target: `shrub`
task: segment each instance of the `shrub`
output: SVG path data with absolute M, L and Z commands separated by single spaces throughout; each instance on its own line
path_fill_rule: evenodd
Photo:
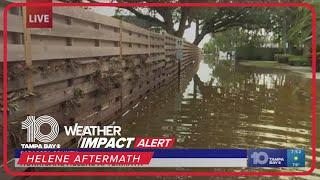
M 274 54 L 280 51 L 279 50 L 278 48 L 266 48 L 248 47 L 240 47 L 236 49 L 236 55 L 235 55 L 237 60 L 274 60 Z
M 310 66 L 311 64 L 310 60 L 307 57 L 303 56 L 289 55 L 288 59 L 289 63 L 289 65 L 296 66 Z
M 288 63 L 289 62 L 289 58 L 287 58 L 291 55 L 287 54 L 275 54 L 274 56 L 274 60 L 278 61 L 280 63 Z

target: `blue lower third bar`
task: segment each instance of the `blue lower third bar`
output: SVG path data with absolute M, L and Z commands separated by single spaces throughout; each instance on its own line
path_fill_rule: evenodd
M 305 151 L 300 149 L 248 149 L 250 150 L 242 149 L 39 149 L 17 149 L 15 152 L 15 157 L 16 167 L 19 167 L 18 161 L 22 151 L 33 151 L 35 152 L 40 151 L 59 152 L 63 151 L 84 152 L 153 152 L 152 158 L 149 164 L 141 165 L 134 167 L 305 167 Z M 98 167 L 120 167 L 116 165 L 104 164 Z M 76 166 L 68 165 L 68 167 L 80 167 Z M 55 167 L 60 167 L 65 165 L 59 165 Z
M 247 167 L 247 150 L 241 149 L 165 149 L 161 150 L 156 150 L 153 157 L 150 162 L 146 167 Z
M 40 151 L 50 151 L 54 152 L 61 151 L 91 152 L 153 152 L 153 156 L 149 164 L 136 166 L 139 167 L 247 167 L 247 150 L 243 149 L 47 149 L 45 150 L 40 150 Z M 16 167 L 19 167 L 18 160 L 22 151 L 39 151 L 39 150 L 27 150 L 17 149 L 15 155 Z M 118 167 L 114 165 L 103 164 L 105 165 L 99 165 L 99 167 Z M 74 167 L 69 165 L 68 167 Z

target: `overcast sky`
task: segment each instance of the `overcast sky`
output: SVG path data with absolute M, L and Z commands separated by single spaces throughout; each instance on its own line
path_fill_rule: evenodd
M 115 12 L 116 8 L 114 7 L 93 7 L 92 10 L 100 14 L 101 14 L 109 16 L 113 16 Z M 188 28 L 185 32 L 183 37 L 189 42 L 193 42 L 193 41 L 195 37 L 195 32 L 196 26 L 195 28 L 195 23 L 192 23 L 190 28 Z M 210 35 L 208 35 L 200 42 L 199 47 L 202 48 L 205 43 L 209 41 L 210 37 Z

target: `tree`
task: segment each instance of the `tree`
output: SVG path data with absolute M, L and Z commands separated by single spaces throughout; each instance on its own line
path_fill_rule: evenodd
M 200 7 L 196 8 L 184 8 L 186 7 L 170 8 L 164 7 L 158 8 L 152 8 L 152 11 L 144 12 L 142 8 L 138 8 L 127 7 L 124 8 L 135 14 L 137 17 L 149 20 L 151 22 L 155 22 L 169 33 L 178 37 L 182 37 L 185 30 L 190 27 L 192 22 L 196 23 L 195 35 L 195 39 L 193 44 L 198 45 L 201 41 L 207 34 L 221 32 L 226 30 L 232 27 L 237 27 L 237 26 L 249 29 L 251 29 L 263 26 L 266 27 L 271 23 L 267 22 L 268 19 L 268 8 L 220 8 L 204 8 Z M 156 16 L 151 17 L 148 13 L 152 13 L 150 12 L 154 11 L 162 17 L 160 18 Z M 180 24 L 176 30 L 174 27 L 175 24 Z
M 239 26 L 248 29 L 261 27 L 267 28 L 270 24 L 270 8 L 254 8 L 238 7 L 234 8 L 226 7 L 213 8 L 213 7 L 208 8 L 198 7 L 150 7 L 148 11 L 144 11 L 140 8 L 127 7 L 124 9 L 127 9 L 138 17 L 150 20 L 150 22 L 157 22 L 159 26 L 166 30 L 170 34 L 174 35 L 178 37 L 182 37 L 186 29 L 190 27 L 192 22 L 196 24 L 194 45 L 198 45 L 207 34 L 221 32 L 233 27 L 237 27 Z M 228 0 L 206 0 L 206 2 L 281 2 L 301 2 L 301 0 L 236 0 L 232 1 Z M 200 2 L 197 0 L 146 0 L 142 2 L 170 2 L 172 3 L 179 2 L 192 2 Z M 117 0 L 117 2 L 141 2 L 137 0 Z M 175 24 L 178 24 L 178 28 L 175 29 Z M 154 14 L 160 15 L 155 17 Z M 153 15 L 149 14 L 152 12 Z
M 310 39 L 311 35 L 311 11 L 304 7 L 284 7 L 280 9 L 273 9 L 274 20 L 274 24 L 273 22 L 275 28 L 273 30 L 274 34 L 278 36 L 277 42 L 282 43 L 282 45 L 285 53 L 293 53 L 293 47 L 302 48 L 307 39 Z M 316 3 L 308 0 L 303 1 L 309 3 L 314 7 L 315 7 L 317 12 L 320 12 L 320 3 Z M 319 21 L 319 17 L 316 19 Z
M 269 8 L 249 8 L 243 7 L 229 8 L 225 7 L 225 8 L 187 7 L 150 7 L 146 8 L 138 7 L 122 7 L 137 17 L 146 20 L 163 28 L 168 33 L 178 37 L 182 37 L 186 29 L 190 27 L 192 22 L 196 24 L 196 28 L 195 33 L 196 37 L 193 43 L 197 46 L 205 36 L 210 33 L 214 33 L 224 31 L 229 28 L 239 26 L 248 28 L 250 25 L 251 27 L 258 26 L 267 26 L 266 21 L 261 21 L 261 18 L 268 19 Z M 197 0 L 143 0 L 145 1 L 137 0 L 111 0 L 113 2 L 142 2 L 155 3 L 153 2 L 187 3 L 200 2 Z M 302 1 L 300 0 L 236 0 L 232 1 L 228 0 L 205 0 L 205 2 L 281 2 L 291 2 Z M 108 0 L 86 0 L 90 2 L 111 2 Z M 81 1 L 83 0 L 63 0 L 68 2 Z
M 211 35 L 211 40 L 210 38 L 209 42 L 204 45 L 204 49 L 205 53 L 210 53 L 208 54 L 215 52 L 216 54 L 218 50 L 221 51 L 234 51 L 239 47 L 249 46 L 252 47 L 261 47 L 266 44 L 265 43 L 269 41 L 269 40 L 266 35 L 265 29 L 260 29 L 250 30 L 242 28 L 236 27 L 234 27 L 222 32 L 219 32 Z
M 293 42 L 297 44 L 301 44 L 304 43 L 305 40 L 312 35 L 311 29 L 312 25 L 312 21 L 311 18 L 312 14 L 311 14 L 310 10 L 307 9 L 303 7 L 299 7 L 292 16 L 293 16 L 294 22 L 288 31 L 288 36 Z M 312 6 L 315 7 L 316 10 L 319 14 L 320 10 L 320 3 L 311 3 Z M 320 17 L 317 17 L 317 21 L 319 21 L 320 19 Z
M 208 8 L 208 11 L 202 11 L 202 13 L 199 13 L 199 28 L 195 28 L 200 31 L 196 32 L 196 37 L 193 44 L 199 44 L 204 37 L 208 34 L 213 34 L 225 31 L 232 28 L 236 27 L 240 27 L 246 29 L 253 30 L 263 28 L 269 28 L 271 22 L 269 15 L 270 8 L 254 8 L 250 7 L 246 8 L 240 8 L 235 8 Z M 216 9 L 214 13 L 212 9 Z

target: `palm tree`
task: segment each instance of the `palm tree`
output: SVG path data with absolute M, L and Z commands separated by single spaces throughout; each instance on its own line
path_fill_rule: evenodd
M 299 7 L 296 13 L 294 13 L 294 21 L 293 25 L 289 28 L 288 33 L 288 37 L 297 47 L 301 47 L 306 48 L 307 56 L 310 56 L 309 52 L 310 52 L 312 32 L 312 15 L 310 11 L 307 8 L 303 7 Z M 309 0 L 308 2 L 316 9 L 317 14 L 319 14 L 320 12 L 320 2 L 313 2 Z M 318 39 L 317 44 L 318 42 L 317 47 L 319 47 L 320 45 L 320 38 L 319 40 L 320 35 L 320 31 L 318 29 L 317 31 L 317 37 Z M 320 24 L 320 16 L 318 16 L 316 20 L 317 20 L 317 25 L 319 28 Z M 317 71 L 320 71 L 320 63 L 317 63 Z M 317 48 L 317 53 L 319 57 L 320 49 L 318 48 Z

